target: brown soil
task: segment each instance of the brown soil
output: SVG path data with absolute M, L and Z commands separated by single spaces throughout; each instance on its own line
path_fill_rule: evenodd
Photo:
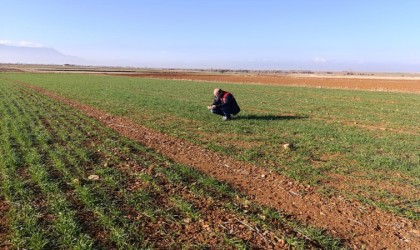
M 173 209 L 171 197 L 181 197 L 191 203 L 200 213 L 199 219 L 193 219 L 180 213 L 177 215 L 183 218 L 184 224 L 175 223 L 166 221 L 152 221 L 142 214 L 134 212 L 131 216 L 143 222 L 145 228 L 143 230 L 145 235 L 154 242 L 156 242 L 156 247 L 160 249 L 164 249 L 168 247 L 168 243 L 164 240 L 158 228 L 164 225 L 165 229 L 173 234 L 176 234 L 177 242 L 173 242 L 174 246 L 181 245 L 188 242 L 193 238 L 200 242 L 204 242 L 213 246 L 224 245 L 223 240 L 216 236 L 215 233 L 220 232 L 246 240 L 253 248 L 276 249 L 287 249 L 287 246 L 282 238 L 282 231 L 287 232 L 288 228 L 277 227 L 278 230 L 261 232 L 253 223 L 248 221 L 245 217 L 240 215 L 231 213 L 225 209 L 223 201 L 215 200 L 194 195 L 189 189 L 181 186 L 177 186 L 170 183 L 158 173 L 154 172 L 153 169 L 149 169 L 149 174 L 152 174 L 154 179 L 162 189 L 155 199 L 159 201 L 159 208 L 164 210 Z M 135 182 L 126 188 L 129 190 L 144 189 L 148 189 L 147 184 Z
M 60 101 L 82 111 L 89 116 L 98 120 L 122 135 L 132 139 L 163 154 L 177 162 L 191 166 L 219 180 L 225 181 L 250 197 L 252 201 L 272 207 L 284 213 L 291 215 L 301 221 L 327 230 L 334 236 L 345 240 L 350 247 L 358 250 L 364 246 L 368 249 L 420 249 L 420 232 L 417 221 L 410 221 L 355 201 L 349 201 L 340 196 L 327 198 L 317 194 L 314 188 L 300 185 L 283 176 L 237 160 L 210 151 L 186 141 L 163 134 L 144 127 L 125 118 L 113 116 L 105 112 L 65 98 L 37 87 L 30 87 L 52 98 Z
M 374 77 L 337 76 L 333 77 L 329 76 L 312 76 L 290 75 L 271 75 L 267 74 L 263 75 L 251 74 L 203 74 L 183 72 L 161 72 L 157 73 L 131 74 L 116 74 L 122 76 L 152 78 L 174 79 L 191 80 L 232 83 L 246 83 L 270 85 L 299 86 L 335 88 L 356 89 L 382 91 L 390 91 L 409 92 L 420 93 L 420 79 L 390 77 L 386 78 Z
M 9 206 L 7 202 L 5 201 L 3 197 L 0 196 L 0 249 L 10 249 L 10 242 L 7 241 L 7 237 L 9 232 L 8 224 L 7 222 L 6 215 L 9 210 Z
M 5 72 L 24 72 L 24 71 L 15 67 L 3 65 L 0 65 L 0 73 Z
M 418 202 L 420 191 L 416 187 L 397 180 L 387 180 L 379 179 L 373 180 L 367 177 L 366 174 L 360 173 L 352 173 L 352 176 L 347 175 L 347 176 L 336 174 L 331 174 L 330 179 L 326 180 L 323 184 L 334 188 L 338 190 L 343 190 L 348 193 L 372 199 L 378 202 L 391 203 L 395 203 L 398 207 L 403 208 L 410 205 L 412 203 Z M 376 193 L 374 192 L 380 192 L 384 194 L 388 193 L 393 195 L 393 198 L 390 198 L 384 195 L 378 199 L 378 195 L 371 195 Z M 399 174 L 394 174 L 388 173 L 388 176 L 398 177 L 399 175 L 401 179 L 407 180 L 411 177 L 403 177 Z M 415 213 L 420 213 L 420 208 L 411 208 Z M 387 202 L 387 199 L 393 199 L 389 201 Z M 406 202 L 411 201 L 413 202 Z
M 131 220 L 140 221 L 142 234 L 148 242 L 152 242 L 157 249 L 177 249 L 193 241 L 211 245 L 217 249 L 236 249 L 232 247 L 228 247 L 221 233 L 244 240 L 249 244 L 252 249 L 290 249 L 283 238 L 292 236 L 303 237 L 300 234 L 283 225 L 270 225 L 273 227 L 263 231 L 244 214 L 234 213 L 225 206 L 227 202 L 232 202 L 242 211 L 250 209 L 243 198 L 237 197 L 233 200 L 228 200 L 228 196 L 215 199 L 198 195 L 191 191 L 190 187 L 198 184 L 192 181 L 188 187 L 171 183 L 163 174 L 155 170 L 156 166 L 140 167 L 135 160 L 130 160 L 118 147 L 111 150 L 119 159 L 117 164 L 110 163 L 112 167 L 119 169 L 126 176 L 128 180 L 122 189 L 132 191 L 143 190 L 150 194 L 149 198 L 154 200 L 159 210 L 171 211 L 174 216 L 181 218 L 184 223 L 175 222 L 161 217 L 152 219 L 126 204 L 117 204 L 125 214 L 125 217 Z M 176 209 L 174 205 L 174 197 L 181 197 L 183 201 L 188 201 L 200 215 L 199 218 L 193 218 Z M 133 176 L 140 174 L 146 174 L 153 178 L 153 183 L 140 181 Z M 307 238 L 305 242 L 308 249 L 316 249 L 319 245 Z M 102 240 L 102 245 L 106 247 L 106 240 L 110 237 L 103 232 L 97 239 Z M 98 158 L 106 161 L 107 155 L 98 152 Z M 118 197 L 120 193 L 111 191 L 108 195 Z M 100 232 L 99 228 L 92 228 L 91 232 Z M 255 211 L 247 211 L 257 215 Z M 158 192 L 155 187 L 159 187 Z

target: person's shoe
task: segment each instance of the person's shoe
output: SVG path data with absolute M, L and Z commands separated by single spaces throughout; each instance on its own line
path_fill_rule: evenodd
M 231 117 L 229 116 L 223 116 L 222 120 L 225 121 L 227 121 L 231 119 Z

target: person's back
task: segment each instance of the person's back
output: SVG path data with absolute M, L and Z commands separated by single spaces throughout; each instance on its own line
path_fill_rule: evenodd
M 223 92 L 222 101 L 223 99 L 222 103 L 225 103 L 230 112 L 227 113 L 234 115 L 238 114 L 240 112 L 240 108 L 236 101 L 236 100 L 232 94 L 228 92 L 225 91 Z

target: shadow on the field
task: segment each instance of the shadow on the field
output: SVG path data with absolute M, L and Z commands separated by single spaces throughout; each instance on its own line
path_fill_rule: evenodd
M 238 120 L 288 120 L 301 119 L 305 119 L 309 117 L 307 116 L 303 116 L 285 115 L 281 116 L 280 114 L 279 116 L 273 115 L 240 115 L 236 117 L 233 119 Z

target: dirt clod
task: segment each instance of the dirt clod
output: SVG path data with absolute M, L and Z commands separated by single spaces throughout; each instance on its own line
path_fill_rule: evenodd
M 89 175 L 88 178 L 89 180 L 96 181 L 100 179 L 101 178 L 97 175 Z

